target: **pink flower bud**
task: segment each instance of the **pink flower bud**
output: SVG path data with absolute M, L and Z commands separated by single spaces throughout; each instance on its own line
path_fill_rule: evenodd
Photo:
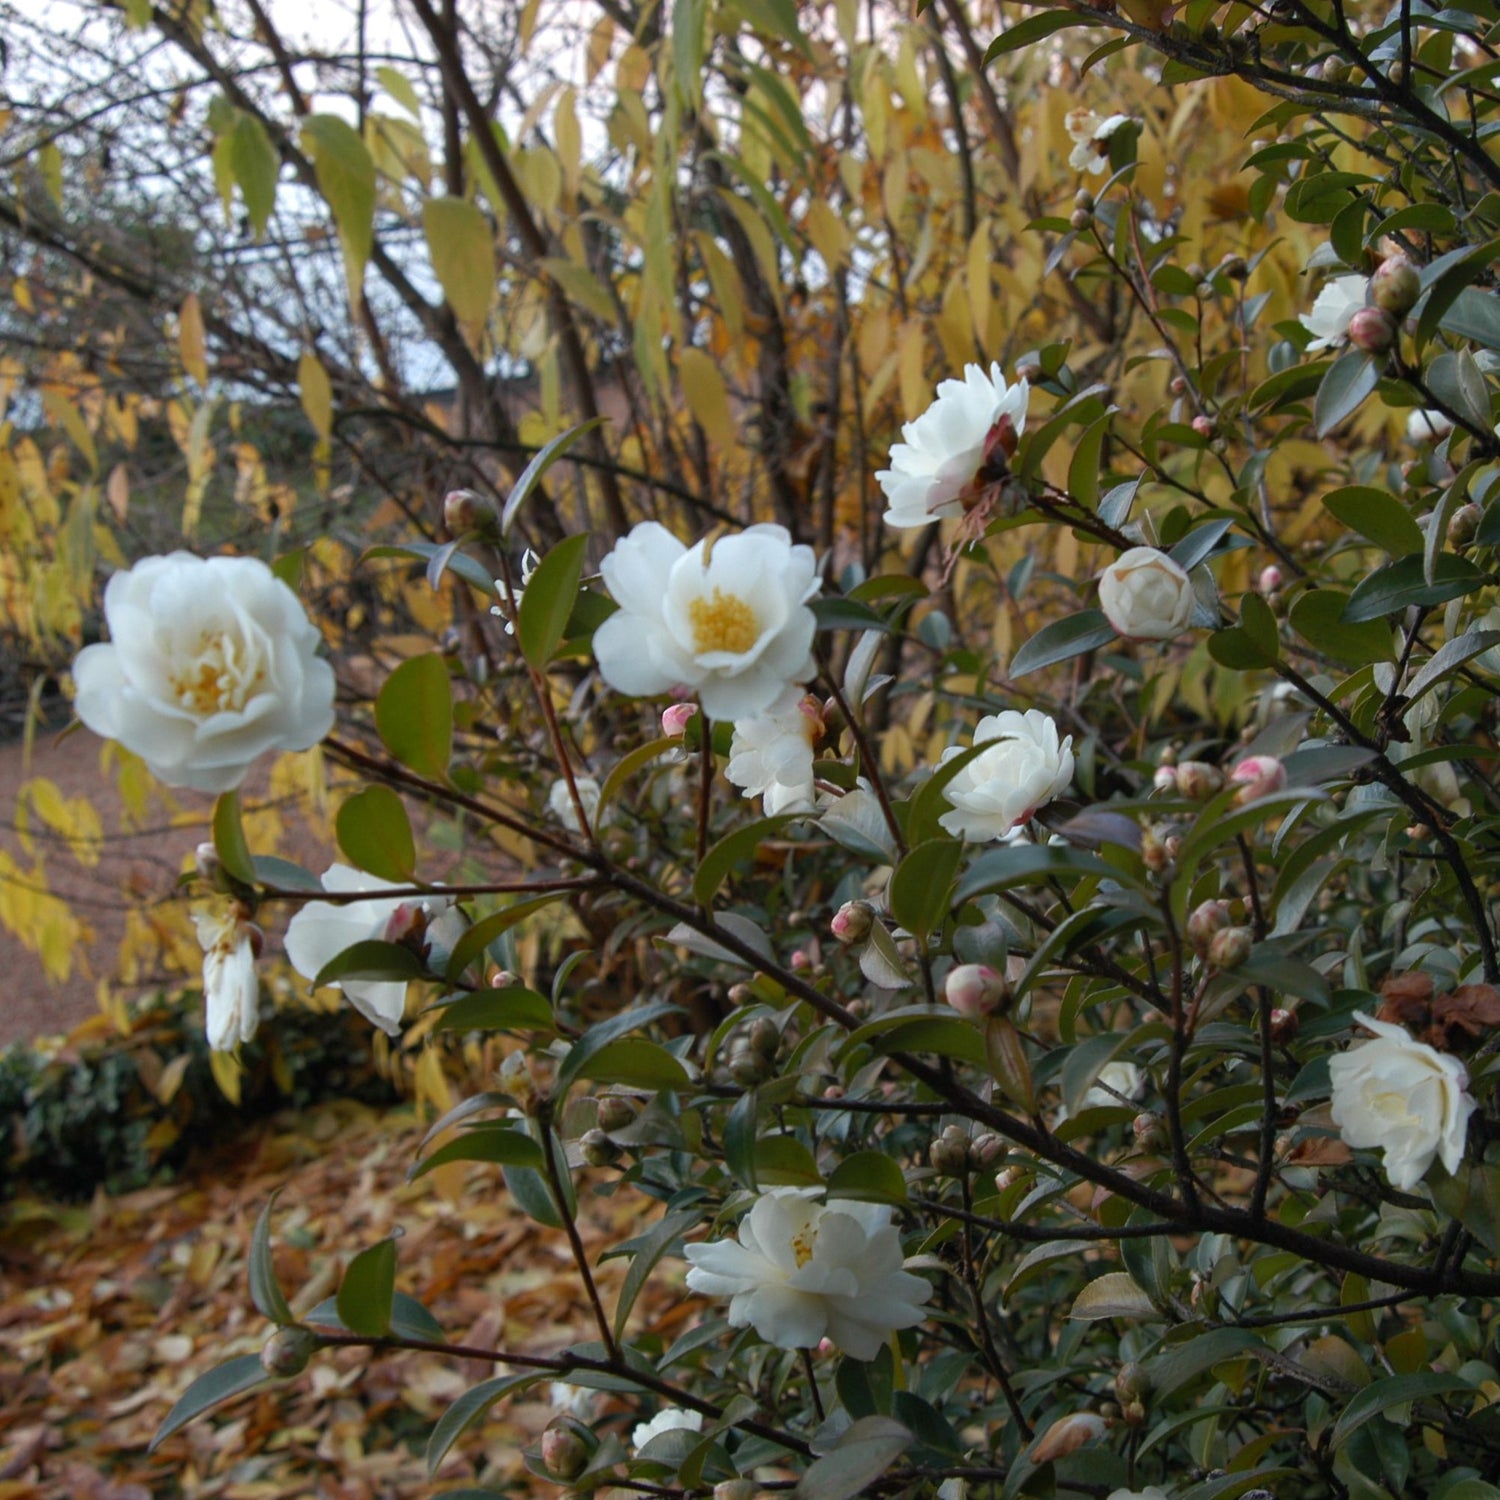
M 572 1417 L 559 1417 L 543 1431 L 540 1444 L 542 1461 L 551 1477 L 564 1481 L 575 1479 L 586 1468 L 596 1443 L 592 1434 Z
M 1153 786 L 1156 791 L 1172 791 L 1176 789 L 1177 783 L 1176 766 L 1164 765 L 1157 768 L 1153 776 Z
M 1216 425 L 1211 417 L 1201 414 L 1194 417 L 1191 424 L 1193 431 L 1199 436 L 1205 439 L 1210 439 L 1215 435 Z
M 1255 755 L 1238 762 L 1230 771 L 1230 782 L 1240 787 L 1235 803 L 1241 805 L 1284 789 L 1287 782 L 1286 770 L 1282 762 L 1274 756 Z
M 664 737 L 679 738 L 685 734 L 688 725 L 697 714 L 697 708 L 694 703 L 673 703 L 664 710 L 661 716 L 661 731 Z
M 945 997 L 950 1006 L 962 1015 L 976 1017 L 989 1014 L 1010 997 L 1010 987 L 1004 976 L 987 965 L 967 964 L 957 966 L 949 972 L 945 982 Z
M 873 908 L 870 903 L 862 900 L 845 902 L 830 921 L 830 932 L 841 943 L 851 944 L 863 940 L 869 933 L 873 924 Z
M 1248 959 L 1253 945 L 1253 935 L 1247 927 L 1230 927 L 1216 934 L 1209 945 L 1206 957 L 1208 965 L 1215 970 L 1225 971 L 1237 968 Z
M 1348 334 L 1351 344 L 1366 352 L 1377 354 L 1387 352 L 1395 342 L 1397 327 L 1395 320 L 1389 313 L 1378 307 L 1365 307 L 1357 309 L 1349 320 Z
M 1276 564 L 1270 564 L 1263 568 L 1258 576 L 1257 585 L 1258 591 L 1263 594 L 1269 594 L 1280 588 L 1284 580 L 1282 571 Z
M 450 535 L 456 538 L 478 530 L 497 519 L 494 507 L 471 490 L 459 489 L 446 494 L 443 508 L 445 525 Z
M 1228 906 L 1220 900 L 1208 900 L 1199 904 L 1188 917 L 1186 931 L 1190 944 L 1200 956 L 1205 955 L 1214 937 L 1230 925 L 1230 914 Z
M 806 971 L 812 967 L 812 957 L 804 950 L 798 949 L 791 954 L 790 965 L 794 971 Z
M 1201 801 L 1211 797 L 1224 786 L 1224 774 L 1216 767 L 1200 761 L 1184 761 L 1177 768 L 1177 789 L 1190 800 Z

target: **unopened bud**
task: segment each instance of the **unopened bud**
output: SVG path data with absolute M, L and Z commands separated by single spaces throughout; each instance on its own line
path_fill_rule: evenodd
M 714 1486 L 711 1500 L 754 1500 L 759 1491 L 759 1485 L 755 1480 L 748 1478 L 738 1478 L 731 1480 L 721 1481 Z
M 977 1171 L 983 1171 L 992 1166 L 1005 1152 L 1006 1146 L 1002 1138 L 993 1132 L 986 1131 L 977 1136 L 970 1142 L 968 1154 L 971 1166 Z
M 1171 855 L 1162 836 L 1148 827 L 1142 834 L 1141 855 L 1147 869 L 1159 874 L 1165 872 L 1171 863 Z
M 1224 774 L 1216 767 L 1202 761 L 1184 761 L 1177 767 L 1177 788 L 1181 794 L 1191 800 L 1200 801 L 1206 800 L 1223 788 Z
M 1167 1143 L 1167 1134 L 1160 1119 L 1156 1115 L 1143 1111 L 1132 1120 L 1132 1130 L 1138 1148 L 1143 1151 L 1157 1151 L 1163 1149 Z
M 728 989 L 726 997 L 731 1005 L 738 1007 L 750 1003 L 755 997 L 753 989 L 746 983 L 740 982 L 733 985 Z
M 1353 346 L 1366 352 L 1377 354 L 1387 352 L 1395 341 L 1397 330 L 1396 320 L 1381 308 L 1368 306 L 1357 309 L 1350 319 L 1348 330 L 1349 341 Z
M 1235 800 L 1238 806 L 1283 790 L 1288 782 L 1284 764 L 1275 756 L 1255 755 L 1241 760 L 1231 770 L 1230 781 L 1239 787 Z
M 950 971 L 945 981 L 944 991 L 945 999 L 960 1014 L 971 1017 L 987 1015 L 1009 1001 L 1011 988 L 1004 975 L 989 966 L 980 964 L 958 965 Z
M 1140 1400 L 1125 1402 L 1121 1410 L 1121 1418 L 1127 1426 L 1139 1426 L 1145 1423 L 1147 1415 L 1145 1405 Z
M 934 1170 L 942 1175 L 960 1178 L 966 1175 L 969 1166 L 968 1139 L 961 1126 L 948 1126 L 932 1144 L 930 1151 L 930 1161 Z
M 554 1419 L 543 1432 L 540 1445 L 542 1461 L 549 1475 L 561 1481 L 569 1481 L 578 1477 L 586 1467 L 597 1446 L 597 1441 L 592 1433 L 573 1417 L 563 1416 Z
M 997 1191 L 1003 1193 L 1015 1185 L 1024 1181 L 1027 1176 L 1026 1170 L 1018 1165 L 1013 1165 L 1000 1170 L 995 1177 L 995 1184 Z
M 1456 549 L 1463 549 L 1471 543 L 1476 535 L 1483 512 L 1475 503 L 1466 503 L 1455 511 L 1450 519 L 1446 534 L 1448 544 Z
M 1208 948 L 1207 961 L 1210 967 L 1216 970 L 1225 971 L 1237 968 L 1247 960 L 1253 946 L 1253 935 L 1247 927 L 1230 927 L 1215 935 Z
M 598 1167 L 608 1166 L 618 1159 L 621 1153 L 619 1148 L 613 1143 L 603 1129 L 595 1128 L 585 1132 L 579 1140 L 579 1146 L 583 1159 L 588 1165 Z
M 775 1057 L 781 1046 L 781 1034 L 779 1029 L 770 1018 L 763 1016 L 756 1019 L 750 1029 L 748 1040 L 751 1047 L 758 1055 L 769 1060 Z
M 1375 306 L 1399 320 L 1409 312 L 1420 297 L 1422 288 L 1419 273 L 1405 256 L 1388 256 L 1371 277 L 1369 288 L 1370 300 Z
M 444 523 L 449 534 L 455 538 L 484 529 L 496 521 L 497 516 L 493 506 L 474 492 L 464 488 L 448 492 L 444 500 L 443 509 Z
M 1162 765 L 1157 768 L 1153 775 L 1153 788 L 1158 791 L 1174 791 L 1177 785 L 1176 768 L 1170 765 Z
M 1263 568 L 1258 575 L 1257 586 L 1259 592 L 1263 594 L 1270 594 L 1280 588 L 1284 580 L 1282 571 L 1276 564 L 1270 564 Z
M 727 1068 L 733 1081 L 746 1087 L 754 1087 L 770 1076 L 769 1062 L 746 1043 L 740 1040 L 730 1049 Z
M 1234 253 L 1229 253 L 1224 256 L 1217 269 L 1219 273 L 1233 280 L 1242 280 L 1249 274 L 1248 264 L 1244 256 Z
M 1140 1400 L 1151 1390 L 1151 1378 L 1143 1365 L 1134 1361 L 1129 1361 L 1121 1365 L 1115 1376 L 1114 1387 L 1117 1398 L 1123 1403 Z
M 873 925 L 874 909 L 870 902 L 862 900 L 853 900 L 844 903 L 830 920 L 830 931 L 838 941 L 848 944 L 859 942 L 867 937 Z
M 1069 221 L 1072 228 L 1077 231 L 1087 230 L 1093 224 L 1093 213 L 1089 210 L 1079 208 L 1074 210 L 1070 216 Z
M 662 712 L 660 726 L 663 737 L 670 738 L 679 738 L 684 735 L 689 724 L 696 716 L 698 711 L 696 704 L 684 702 L 670 705 Z
M 195 869 L 198 876 L 217 890 L 223 890 L 225 886 L 223 865 L 215 845 L 210 841 L 203 841 L 196 846 L 194 857 Z
M 1212 438 L 1217 430 L 1216 425 L 1210 417 L 1201 414 L 1194 417 L 1191 424 L 1193 431 L 1199 436 L 1207 440 Z
M 1080 188 L 1075 195 L 1075 208 L 1086 211 L 1090 211 L 1094 209 L 1096 201 L 1092 192 L 1086 188 Z
M 597 1115 L 598 1127 L 606 1133 L 625 1129 L 635 1122 L 639 1112 L 634 1101 L 619 1095 L 610 1095 L 599 1100 Z
M 795 971 L 801 972 L 810 969 L 813 961 L 811 957 L 805 950 L 797 949 L 790 956 L 790 967 Z
M 1205 955 L 1214 938 L 1231 924 L 1229 907 L 1221 900 L 1208 900 L 1199 904 L 1188 917 L 1186 927 L 1187 937 L 1195 952 L 1201 956 Z
M 1186 380 L 1181 374 L 1172 377 L 1169 383 L 1169 389 L 1172 394 L 1178 396 L 1185 395 L 1189 387 Z
M 1329 57 L 1324 59 L 1321 65 L 1321 72 L 1323 77 L 1330 82 L 1342 82 L 1349 78 L 1350 72 L 1350 65 L 1340 57 Z
M 260 1360 L 265 1373 L 272 1378 L 283 1379 L 295 1377 L 305 1370 L 321 1341 L 309 1329 L 293 1326 L 284 1326 L 276 1329 L 261 1348 Z
M 1296 1038 L 1300 1025 L 1296 1011 L 1278 1007 L 1271 1010 L 1270 1017 L 1270 1033 L 1273 1044 L 1279 1046 L 1287 1046 Z

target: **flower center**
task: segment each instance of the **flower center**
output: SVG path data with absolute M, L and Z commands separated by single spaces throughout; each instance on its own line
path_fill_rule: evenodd
M 694 598 L 688 605 L 688 613 L 693 633 L 695 655 L 721 651 L 734 654 L 743 654 L 751 649 L 759 636 L 759 625 L 753 606 L 744 599 L 715 587 L 711 596 Z
M 1390 1090 L 1375 1094 L 1370 1101 L 1373 1111 L 1390 1125 L 1413 1126 L 1420 1124 L 1418 1117 L 1412 1113 L 1407 1096 L 1400 1092 Z
M 794 1235 L 791 1244 L 798 1269 L 804 1267 L 813 1257 L 817 1234 L 817 1227 L 815 1223 L 809 1223 Z
M 227 634 L 204 631 L 199 638 L 196 654 L 171 675 L 170 682 L 178 704 L 196 715 L 206 717 L 216 713 L 242 711 L 253 691 L 264 678 L 264 670 L 257 666 L 252 673 L 240 656 L 236 641 Z

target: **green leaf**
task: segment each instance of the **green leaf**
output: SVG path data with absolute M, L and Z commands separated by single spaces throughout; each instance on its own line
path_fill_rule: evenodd
M 821 1185 L 822 1179 L 815 1160 L 808 1148 L 793 1135 L 757 1135 L 754 1146 L 756 1176 L 760 1183 L 775 1186 L 806 1186 Z
M 1019 49 L 1029 47 L 1061 30 L 1087 24 L 1087 19 L 1066 10 L 1048 10 L 1031 15 L 1008 27 L 990 43 L 984 57 L 985 67 L 999 56 Z
M 1207 559 L 1233 525 L 1233 518 L 1217 517 L 1193 528 L 1172 546 L 1169 557 L 1187 572 Z
M 1290 610 L 1289 619 L 1294 631 L 1316 649 L 1342 662 L 1357 666 L 1390 661 L 1394 656 L 1391 629 L 1379 620 L 1354 625 L 1345 621 L 1344 612 L 1350 597 L 1337 589 L 1310 590 L 1298 598 Z
M 164 1439 L 207 1410 L 265 1382 L 267 1377 L 258 1354 L 248 1354 L 233 1358 L 197 1377 L 174 1405 L 152 1439 L 147 1451 L 153 1453 Z
M 912 1443 L 913 1435 L 905 1425 L 888 1416 L 872 1415 L 858 1419 L 841 1435 L 831 1451 L 813 1462 L 799 1480 L 793 1493 L 796 1500 L 852 1500 L 879 1478 Z
M 655 1266 L 684 1232 L 698 1223 L 702 1217 L 695 1209 L 667 1215 L 647 1233 L 627 1243 L 603 1258 L 611 1258 L 616 1255 L 629 1254 L 630 1260 L 615 1309 L 614 1330 L 617 1338 L 621 1337 L 633 1305 L 648 1281 Z
M 473 961 L 481 957 L 490 944 L 519 922 L 562 897 L 561 892 L 552 892 L 513 903 L 478 921 L 468 928 L 453 947 L 445 971 L 447 978 L 456 982 Z
M 1474 1392 L 1472 1385 L 1457 1375 L 1430 1371 L 1422 1371 L 1378 1380 L 1357 1393 L 1341 1414 L 1333 1429 L 1330 1447 L 1335 1450 L 1362 1426 L 1391 1407 L 1405 1405 L 1417 1400 L 1463 1391 Z
M 421 121 L 421 104 L 414 86 L 408 77 L 393 66 L 383 65 L 375 69 L 376 78 L 386 93 L 417 121 Z
M 1227 1327 L 1211 1330 L 1172 1347 L 1145 1364 L 1151 1378 L 1153 1395 L 1165 1398 L 1214 1367 L 1251 1349 L 1264 1347 L 1261 1339 L 1249 1329 Z
M 1459 292 L 1452 305 L 1444 314 L 1441 320 L 1443 330 L 1473 340 L 1491 350 L 1500 350 L 1500 297 L 1493 292 L 1466 287 Z
M 1212 659 L 1220 665 L 1236 671 L 1264 668 L 1273 665 L 1278 657 L 1268 653 L 1246 629 L 1236 626 L 1217 631 L 1208 637 L 1207 648 Z M 1247 599 L 1259 596 L 1247 595 Z
M 1320 383 L 1314 403 L 1314 419 L 1317 435 L 1322 438 L 1350 416 L 1375 389 L 1379 379 L 1380 367 L 1375 357 L 1352 346 L 1337 357 Z
M 296 1322 L 275 1275 L 270 1242 L 270 1221 L 276 1195 L 274 1191 L 260 1213 L 252 1235 L 248 1260 L 248 1270 L 252 1302 L 265 1318 L 279 1325 L 291 1325 Z
M 347 1268 L 337 1294 L 337 1310 L 342 1324 L 352 1332 L 366 1337 L 382 1338 L 390 1331 L 397 1259 L 395 1239 L 388 1238 L 356 1254 Z
M 412 831 L 403 802 L 398 794 L 385 785 L 373 785 L 346 798 L 339 808 L 336 820 L 336 834 L 339 847 L 356 867 L 381 879 L 401 884 L 411 881 L 415 867 L 416 853 Z
M 680 1014 L 680 1007 L 664 1001 L 655 1001 L 642 1006 L 630 1008 L 592 1026 L 573 1044 L 558 1069 L 554 1091 L 559 1098 L 582 1073 L 590 1058 L 609 1044 L 628 1034 L 668 1015 Z
M 240 188 L 251 227 L 257 241 L 262 236 L 274 207 L 281 160 L 260 120 L 251 113 L 240 113 L 229 138 L 229 158 L 234 177 Z
M 458 195 L 429 199 L 423 206 L 423 228 L 432 264 L 445 297 L 459 322 L 472 328 L 480 326 L 486 321 L 497 285 L 493 231 L 487 218 L 475 203 Z
M 1488 272 L 1500 250 L 1500 239 L 1451 252 L 1422 270 L 1421 276 L 1428 288 L 1417 306 L 1416 346 L 1419 350 L 1430 341 L 1463 291 Z
M 1061 846 L 1041 845 L 1017 845 L 993 850 L 981 855 L 961 878 L 955 896 L 959 904 L 978 895 L 1042 881 L 1054 876 L 1075 880 L 1085 878 L 1122 880 L 1122 871 L 1091 854 Z
M 1101 610 L 1086 610 L 1046 625 L 1022 645 L 1013 657 L 1007 674 L 1012 680 L 1115 642 L 1119 638 Z
M 382 687 L 375 703 L 376 725 L 383 743 L 392 755 L 407 768 L 435 780 L 445 780 L 452 752 L 453 712 L 448 672 L 442 656 L 431 652 L 400 663 Z
M 352 944 L 327 962 L 312 982 L 314 988 L 349 980 L 397 981 L 414 979 L 427 973 L 422 961 L 410 948 L 374 938 Z
M 693 881 L 693 897 L 698 904 L 705 907 L 710 906 L 724 880 L 735 867 L 750 861 L 761 844 L 793 819 L 793 815 L 783 814 L 761 819 L 736 829 L 715 843 L 706 853 Z
M 1448 641 L 1427 661 L 1408 685 L 1405 693 L 1408 703 L 1415 702 L 1443 678 L 1465 662 L 1482 653 L 1500 646 L 1500 632 L 1489 630 L 1471 630 Z
M 301 866 L 289 861 L 272 856 L 252 856 L 252 863 L 256 884 L 274 890 L 321 896 L 327 893 L 316 875 Z
M 1379 619 L 1413 605 L 1432 606 L 1473 592 L 1487 582 L 1487 575 L 1468 560 L 1445 552 L 1436 558 L 1431 583 L 1425 578 L 1422 557 L 1406 557 L 1385 565 L 1364 579 L 1356 588 L 1344 607 L 1342 624 L 1358 624 Z
M 523 985 L 517 984 L 496 989 L 483 989 L 466 994 L 443 1007 L 433 1029 L 441 1031 L 556 1031 L 556 1026 L 549 1003 L 545 997 Z
M 539 1168 L 544 1165 L 541 1149 L 535 1141 L 520 1131 L 494 1121 L 473 1127 L 458 1138 L 445 1144 L 410 1169 L 407 1180 L 416 1180 L 434 1169 L 452 1162 L 481 1162 L 520 1167 Z
M 1434 1201 L 1440 1210 L 1454 1219 L 1493 1252 L 1500 1252 L 1500 1166 L 1462 1164 L 1457 1175 L 1435 1174 L 1429 1184 Z
M 1439 355 L 1426 370 L 1427 384 L 1437 400 L 1472 426 L 1488 432 L 1492 425 L 1490 389 L 1473 356 L 1465 349 Z
M 525 1390 L 543 1380 L 556 1377 L 546 1374 L 528 1373 L 519 1375 L 495 1377 L 469 1389 L 452 1404 L 438 1421 L 429 1439 L 425 1456 L 429 1476 L 435 1475 L 451 1447 L 466 1430 L 479 1420 L 502 1398 Z
M 904 1175 L 899 1165 L 891 1156 L 876 1150 L 855 1151 L 839 1163 L 828 1179 L 827 1200 L 842 1199 L 901 1205 L 908 1201 L 908 1190 Z
M 947 836 L 926 841 L 910 851 L 897 867 L 890 881 L 888 895 L 890 911 L 897 922 L 924 943 L 931 933 L 941 927 L 952 908 L 951 891 L 963 850 L 962 841 Z
M 534 667 L 545 667 L 562 639 L 579 592 L 588 535 L 584 533 L 566 537 L 550 550 L 537 566 L 523 592 L 520 604 L 517 635 L 523 654 Z
M 604 1084 L 615 1084 L 648 1091 L 681 1090 L 690 1086 L 691 1080 L 682 1062 L 658 1043 L 642 1038 L 631 1037 L 617 1040 L 599 1049 L 579 1065 L 575 1076 Z
M 1336 490 L 1323 498 L 1324 507 L 1346 526 L 1381 547 L 1395 559 L 1424 550 L 1424 541 L 1421 529 L 1405 507 L 1388 491 L 1370 486 L 1352 485 Z
M 358 301 L 364 270 L 373 245 L 373 218 L 376 199 L 376 175 L 373 161 L 357 130 L 337 116 L 322 114 L 305 117 L 301 127 L 301 145 L 314 164 L 318 186 L 332 211 L 342 249 L 351 301 Z
M 212 818 L 212 829 L 215 851 L 224 870 L 232 879 L 246 885 L 253 885 L 256 879 L 254 866 L 242 826 L 238 792 L 230 791 L 219 795 L 215 802 Z
M 584 435 L 600 425 L 604 418 L 595 417 L 568 430 L 550 441 L 534 454 L 513 487 L 505 503 L 500 522 L 502 535 L 508 535 L 515 516 L 550 467 L 559 459 Z
M 1243 597 L 1240 608 L 1240 626 L 1258 649 L 1274 662 L 1279 654 L 1279 627 L 1275 615 L 1260 594 L 1251 592 Z

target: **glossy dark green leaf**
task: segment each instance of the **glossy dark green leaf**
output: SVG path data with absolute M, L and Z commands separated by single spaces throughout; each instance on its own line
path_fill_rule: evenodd
M 253 885 L 256 879 L 254 866 L 243 830 L 238 792 L 231 791 L 220 794 L 215 801 L 212 822 L 214 849 L 226 873 L 242 884 Z
M 1357 666 L 1389 661 L 1394 657 L 1391 628 L 1380 620 L 1353 625 L 1345 621 L 1344 612 L 1350 597 L 1339 590 L 1319 589 L 1302 594 L 1293 604 L 1289 616 L 1293 630 L 1314 649 L 1342 662 Z
M 1092 854 L 1062 846 L 1042 845 L 1018 845 L 989 851 L 979 857 L 960 879 L 954 900 L 961 902 L 978 895 L 1038 882 L 1055 876 L 1067 881 L 1089 878 L 1117 880 L 1122 878 L 1121 871 Z
M 649 1231 L 612 1254 L 629 1253 L 630 1260 L 616 1305 L 613 1323 L 617 1338 L 622 1336 L 631 1310 L 657 1264 L 687 1230 L 697 1225 L 703 1216 L 695 1209 L 667 1215 Z
M 913 1442 L 913 1435 L 905 1425 L 891 1417 L 872 1415 L 860 1418 L 851 1424 L 828 1453 L 814 1461 L 801 1477 L 793 1493 L 796 1500 L 852 1500 L 877 1480 Z
M 680 1013 L 680 1007 L 664 1001 L 656 1001 L 630 1008 L 592 1026 L 572 1046 L 558 1068 L 555 1091 L 560 1097 L 575 1079 L 584 1076 L 582 1071 L 593 1056 L 614 1041 L 667 1016 Z
M 164 1439 L 204 1412 L 265 1382 L 267 1377 L 258 1354 L 245 1354 L 225 1362 L 197 1377 L 174 1405 L 152 1439 L 147 1451 L 153 1453 Z
M 723 882 L 734 868 L 752 860 L 761 844 L 793 820 L 791 815 L 784 814 L 761 819 L 736 829 L 715 843 L 706 853 L 693 881 L 693 894 L 695 902 L 704 907 L 710 906 Z
M 453 717 L 450 682 L 444 659 L 434 652 L 403 661 L 391 674 L 376 697 L 376 726 L 385 747 L 403 766 L 434 780 L 445 780 L 452 751 Z
M 320 896 L 326 894 L 319 878 L 301 866 L 289 861 L 272 856 L 253 856 L 252 863 L 256 882 L 259 886 L 279 891 L 293 892 Z
M 917 845 L 900 861 L 889 883 L 888 898 L 891 914 L 902 927 L 924 942 L 929 935 L 940 928 L 952 909 L 952 886 L 963 851 L 962 841 L 949 837 L 938 837 Z
M 248 1259 L 248 1272 L 252 1302 L 265 1318 L 279 1325 L 291 1325 L 296 1321 L 276 1278 L 272 1257 L 270 1235 L 270 1222 L 276 1196 L 274 1192 L 262 1209 L 252 1234 Z
M 595 417 L 568 430 L 544 445 L 530 460 L 508 496 L 501 515 L 501 530 L 503 535 L 508 534 L 517 513 L 532 493 L 543 476 L 580 438 L 600 425 L 604 418 Z
M 548 893 L 515 902 L 481 919 L 468 928 L 455 945 L 447 963 L 445 972 L 450 980 L 457 980 L 470 965 L 482 956 L 489 945 L 518 922 L 550 904 L 562 898 L 562 893 Z
M 1379 379 L 1380 364 L 1375 357 L 1351 346 L 1336 358 L 1319 385 L 1314 403 L 1314 421 L 1318 436 L 1322 438 L 1349 417 L 1375 389 Z
M 353 1333 L 372 1338 L 384 1337 L 390 1329 L 397 1258 L 395 1240 L 388 1238 L 358 1253 L 347 1268 L 337 1294 L 337 1309 L 342 1324 Z
M 578 596 L 588 539 L 587 533 L 565 537 L 542 558 L 522 593 L 518 615 L 517 637 L 526 659 L 535 667 L 544 667 L 562 640 Z
M 425 1455 L 429 1475 L 435 1475 L 453 1445 L 465 1431 L 481 1418 L 500 1400 L 509 1395 L 518 1394 L 541 1381 L 552 1378 L 543 1372 L 491 1378 L 471 1388 L 453 1402 L 437 1423 L 429 1439 Z
M 680 1090 L 689 1087 L 691 1080 L 682 1062 L 659 1044 L 644 1038 L 630 1037 L 616 1040 L 592 1053 L 578 1068 L 575 1076 L 603 1084 L 613 1084 L 653 1092 L 661 1090 Z
M 357 868 L 381 879 L 397 883 L 407 883 L 412 879 L 416 860 L 415 843 L 405 807 L 399 795 L 387 786 L 375 784 L 353 794 L 340 805 L 336 820 L 336 835 L 340 849 Z
M 443 1006 L 434 1025 L 434 1030 L 455 1032 L 474 1031 L 531 1031 L 554 1032 L 556 1027 L 550 1004 L 544 996 L 523 985 L 517 984 L 494 989 L 482 989 L 465 994 Z
M 1438 355 L 1426 370 L 1426 383 L 1438 401 L 1472 427 L 1488 432 L 1492 426 L 1491 407 L 1491 390 L 1473 355 L 1463 349 Z
M 831 1201 L 840 1198 L 899 1205 L 908 1202 L 908 1189 L 901 1167 L 892 1157 L 881 1151 L 864 1150 L 854 1152 L 839 1162 L 828 1179 L 827 1198 Z
M 1331 1449 L 1336 1450 L 1367 1422 L 1393 1407 L 1463 1391 L 1474 1395 L 1476 1388 L 1459 1376 L 1445 1372 L 1421 1371 L 1378 1380 L 1356 1393 L 1335 1423 L 1330 1442 Z
M 1386 490 L 1364 485 L 1352 485 L 1338 489 L 1323 497 L 1324 507 L 1347 527 L 1381 547 L 1394 558 L 1422 552 L 1424 545 L 1422 532 L 1416 521 L 1395 496 Z
M 1466 559 L 1445 552 L 1436 558 L 1431 582 L 1425 578 L 1422 557 L 1406 557 L 1385 565 L 1360 582 L 1344 607 L 1342 624 L 1358 624 L 1380 619 L 1414 605 L 1431 606 L 1471 593 L 1486 583 L 1487 575 Z
M 1119 638 L 1101 610 L 1086 610 L 1049 623 L 1025 642 L 1013 656 L 1007 675 L 1014 679 L 1113 643 Z
M 539 1168 L 544 1164 L 540 1147 L 533 1139 L 519 1130 L 497 1122 L 491 1122 L 470 1128 L 456 1139 L 446 1143 L 410 1169 L 407 1179 L 414 1180 L 437 1168 L 452 1162 L 478 1162 L 523 1167 Z
M 401 981 L 416 978 L 426 973 L 425 965 L 412 950 L 402 945 L 375 939 L 370 939 L 353 944 L 329 960 L 313 980 L 314 988 L 347 980 Z

